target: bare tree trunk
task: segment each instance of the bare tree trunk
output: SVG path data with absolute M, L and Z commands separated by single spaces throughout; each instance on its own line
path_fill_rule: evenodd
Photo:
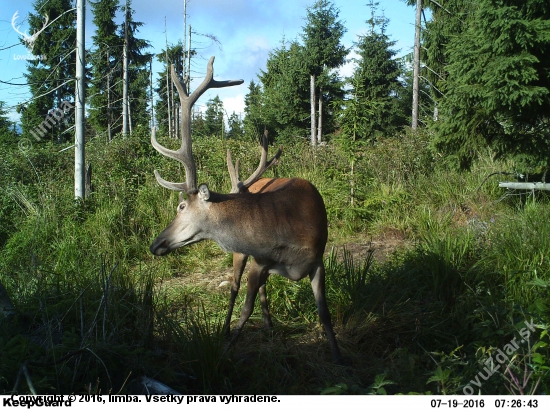
M 173 82 L 171 79 L 170 86 L 171 101 L 172 103 L 171 107 L 172 109 L 172 116 L 171 114 L 172 124 L 171 129 L 173 133 L 173 138 L 177 139 L 178 137 L 177 128 L 178 130 L 177 121 L 177 105 L 175 100 L 174 91 L 174 87 Z
M 315 104 L 316 100 L 315 91 L 315 75 L 310 75 L 310 94 L 311 116 L 311 144 L 314 148 L 316 145 L 316 111 Z
M 187 4 L 188 0 L 183 0 L 184 4 L 184 30 L 183 34 L 182 53 L 182 62 L 183 66 L 182 73 L 184 81 L 185 83 L 185 79 L 187 72 L 186 64 L 185 51 L 187 40 Z
M 127 135 L 128 131 L 128 68 L 128 33 L 127 35 L 128 27 L 128 2 L 126 2 L 125 19 L 125 29 L 123 49 L 123 135 Z
M 85 200 L 85 103 L 85 68 L 86 64 L 85 59 L 85 0 L 77 0 L 77 43 L 75 83 L 75 166 L 75 178 L 74 195 L 75 199 Z
M 153 84 L 153 76 L 152 67 L 153 57 L 151 57 L 150 64 L 150 85 L 151 105 L 151 129 L 153 128 L 155 124 L 154 117 L 154 103 Z
M 350 184 L 350 205 L 353 206 L 354 206 L 354 165 L 355 161 L 354 158 L 351 162 Z
M 168 123 L 168 134 L 171 138 L 175 137 L 172 131 L 172 123 L 171 102 L 170 86 L 169 73 L 169 68 L 170 66 L 168 56 L 167 30 L 166 27 L 166 16 L 165 18 L 165 53 L 166 75 L 166 97 L 167 101 Z
M 318 125 L 317 142 L 319 145 L 322 141 L 322 123 L 323 117 L 322 113 L 323 105 L 323 98 L 322 91 L 321 89 L 319 95 L 318 99 L 319 103 L 318 104 Z
M 110 95 L 110 53 L 108 49 L 107 54 L 107 65 L 108 69 L 107 78 L 107 130 L 108 140 L 109 144 L 112 140 L 111 127 L 111 116 Z
M 52 133 L 55 133 L 56 128 L 57 130 L 57 142 L 60 146 L 63 142 L 63 134 L 62 136 L 63 128 L 63 122 L 58 122 L 54 128 L 52 128 Z M 62 100 L 61 95 L 61 91 L 59 88 L 56 93 L 57 101 L 57 108 L 61 107 Z M 57 82 L 59 87 L 60 85 L 60 81 L 58 80 Z M 59 80 L 59 75 L 58 78 Z
M 191 78 L 191 25 L 189 25 L 188 36 L 188 42 L 187 59 L 188 63 L 187 64 L 188 71 L 186 79 L 187 92 L 190 96 L 191 92 L 190 86 Z
M 131 104 L 130 100 L 131 100 L 130 96 L 128 96 L 128 117 L 128 123 L 130 136 L 132 133 L 132 123 L 131 108 Z
M 354 206 L 354 171 L 355 159 L 354 157 L 351 161 L 350 182 L 350 206 Z M 354 119 L 353 138 L 353 142 L 357 142 L 357 133 L 356 135 L 357 127 L 357 120 L 356 115 Z
M 414 52 L 413 73 L 413 92 L 412 115 L 412 122 L 411 126 L 413 130 L 418 127 L 419 97 L 419 81 L 420 59 L 420 28 L 421 22 L 422 0 L 417 0 L 416 7 L 415 30 Z
M 176 103 L 174 103 L 174 117 L 173 115 L 174 123 L 174 137 L 176 138 L 178 137 L 180 132 L 179 131 L 180 118 L 179 113 L 179 105 Z

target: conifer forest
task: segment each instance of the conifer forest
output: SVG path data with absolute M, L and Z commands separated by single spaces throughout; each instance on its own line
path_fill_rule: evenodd
M 313 0 L 301 10 L 301 27 L 296 37 L 281 36 L 253 79 L 244 80 L 244 112 L 229 112 L 217 91 L 243 83 L 238 66 L 212 74 L 223 62 L 200 49 L 191 13 L 180 36 L 155 45 L 143 33 L 149 22 L 136 19 L 138 0 L 33 0 L 31 13 L 14 15 L 12 24 L 28 53 L 22 80 L 0 79 L 0 88 L 11 90 L 23 82 L 30 97 L 16 103 L 0 101 L 0 394 L 145 394 L 151 379 L 182 395 L 291 395 L 320 394 L 541 395 L 550 393 L 550 1 L 542 0 L 400 0 L 417 32 L 415 47 L 399 51 L 381 1 L 356 2 L 365 26 L 350 47 L 342 39 L 348 30 L 337 0 Z M 206 41 L 226 47 L 213 21 Z M 79 21 L 80 7 L 87 8 L 86 42 Z

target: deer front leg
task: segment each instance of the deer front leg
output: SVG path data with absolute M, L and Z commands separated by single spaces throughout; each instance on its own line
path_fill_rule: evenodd
M 230 324 L 234 307 L 235 301 L 239 291 L 240 287 L 241 278 L 245 268 L 247 262 L 248 256 L 243 254 L 237 253 L 233 253 L 233 278 L 231 286 L 231 292 L 227 316 L 224 324 L 224 328 L 226 337 L 230 337 Z
M 263 321 L 264 327 L 269 328 L 273 328 L 273 324 L 271 320 L 268 304 L 266 290 L 266 288 L 267 276 L 264 284 L 260 286 L 259 291 L 260 296 L 260 300 L 263 316 Z

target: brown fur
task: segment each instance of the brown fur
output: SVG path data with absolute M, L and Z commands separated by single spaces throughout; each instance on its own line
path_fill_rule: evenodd
M 151 245 L 151 252 L 160 255 L 166 254 L 178 247 L 211 238 L 225 250 L 234 252 L 234 270 L 238 281 L 234 282 L 226 326 L 230 324 L 232 306 L 237 293 L 241 275 L 249 255 L 253 257 L 247 284 L 247 297 L 236 329 L 238 334 L 251 314 L 256 296 L 259 290 L 266 327 L 271 325 L 265 292 L 265 284 L 269 275 L 275 273 L 296 281 L 309 275 L 317 304 L 320 318 L 325 328 L 335 361 L 340 361 L 341 357 L 332 327 L 325 296 L 323 255 L 327 239 L 327 216 L 322 197 L 311 183 L 303 179 L 294 178 L 290 179 L 261 179 L 252 185 L 249 192 L 234 194 L 221 194 L 209 191 L 205 185 L 199 186 L 198 192 L 189 194 L 187 200 L 181 203 L 176 217 Z

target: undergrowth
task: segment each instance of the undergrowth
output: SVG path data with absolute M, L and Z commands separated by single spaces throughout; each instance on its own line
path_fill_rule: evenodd
M 356 153 L 353 174 L 347 157 L 336 141 L 313 151 L 304 141 L 285 146 L 280 164 L 265 175 L 274 177 L 295 176 L 311 179 L 324 198 L 329 218 L 330 248 L 326 248 L 327 297 L 339 343 L 349 367 L 334 365 L 317 314 L 309 281 L 292 282 L 276 275 L 269 278 L 267 291 L 274 323 L 273 330 L 262 330 L 259 306 L 233 346 L 225 338 L 222 328 L 229 295 L 227 289 L 197 283 L 191 279 L 229 278 L 232 258 L 210 242 L 199 243 L 161 258 L 151 256 L 147 247 L 174 216 L 179 197 L 157 185 L 152 172 L 155 168 L 171 181 L 183 174 L 176 162 L 164 161 L 150 146 L 148 131 L 137 128 L 133 136 L 106 144 L 98 139 L 88 142 L 87 152 L 93 167 L 93 192 L 82 206 L 72 202 L 72 156 L 52 144 L 38 145 L 23 153 L 14 145 L 2 148 L 0 207 L 0 280 L 16 307 L 16 315 L 0 315 L 0 393 L 41 393 L 134 393 L 140 376 L 152 377 L 183 393 L 379 394 L 392 393 L 464 394 L 549 393 L 550 214 L 547 197 L 504 197 L 494 180 L 483 181 L 487 175 L 511 166 L 493 161 L 489 153 L 482 153 L 470 172 L 455 172 L 428 146 L 429 136 L 408 132 L 400 136 L 380 140 Z M 255 143 L 201 138 L 194 143 L 199 182 L 207 182 L 212 190 L 229 191 L 224 155 L 229 147 L 235 159 L 241 158 L 241 175 L 254 171 L 260 154 Z M 374 243 L 359 255 L 346 248 L 350 239 L 382 239 L 389 234 L 398 234 L 405 245 L 386 256 L 378 255 Z M 484 369 L 490 360 L 501 365 L 498 372 L 488 377 Z M 244 290 L 237 299 L 237 309 L 243 306 Z M 178 144 L 165 139 L 166 146 Z

